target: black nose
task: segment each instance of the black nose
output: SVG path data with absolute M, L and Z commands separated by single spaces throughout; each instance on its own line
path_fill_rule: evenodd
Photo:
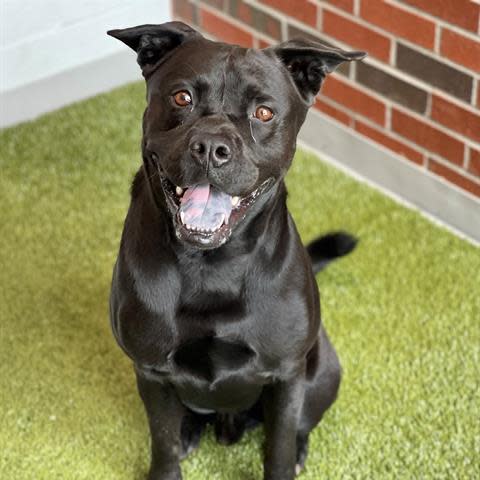
M 225 164 L 231 159 L 232 155 L 231 149 L 225 142 L 213 137 L 204 136 L 201 138 L 197 137 L 192 139 L 189 145 L 191 155 L 195 161 L 203 165 L 210 163 L 215 167 L 219 167 Z

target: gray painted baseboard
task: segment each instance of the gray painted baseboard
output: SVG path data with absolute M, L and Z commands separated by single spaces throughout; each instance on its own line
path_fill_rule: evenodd
M 316 111 L 311 111 L 300 133 L 299 143 L 317 152 L 320 157 L 333 159 L 333 163 L 362 178 L 383 190 L 403 200 L 475 241 L 480 243 L 480 201 L 474 197 L 372 142 Z M 32 119 L 42 114 L 56 109 L 73 102 L 87 98 L 133 81 L 141 79 L 140 71 L 135 61 L 134 53 L 126 50 L 34 83 L 0 95 L 0 128 Z
M 136 55 L 129 50 L 125 50 L 83 65 L 15 89 L 0 93 L 0 128 L 2 128 L 33 119 L 40 115 L 62 107 L 66 105 L 95 95 L 134 81 L 142 79 L 140 69 L 136 63 Z
M 333 163 L 343 167 L 383 190 L 403 200 L 464 235 L 476 244 L 480 243 L 480 200 L 424 170 L 383 147 L 373 143 L 353 131 L 315 111 L 310 111 L 299 135 L 300 143 L 317 152 L 320 157 L 324 155 L 333 159 Z

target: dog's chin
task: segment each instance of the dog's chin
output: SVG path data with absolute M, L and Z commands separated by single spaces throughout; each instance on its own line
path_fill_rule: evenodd
M 262 194 L 263 194 L 271 187 L 274 182 L 273 178 L 268 179 L 250 193 L 242 197 L 232 197 L 232 209 L 229 218 L 224 220 L 220 225 L 213 229 L 203 229 L 194 227 L 184 223 L 180 210 L 181 200 L 187 189 L 181 189 L 173 184 L 165 175 L 160 175 L 162 187 L 173 223 L 177 238 L 182 242 L 198 249 L 209 250 L 218 248 L 226 243 L 230 238 L 235 228 L 247 215 L 249 210 Z
M 192 230 L 182 223 L 178 215 L 175 215 L 174 220 L 175 229 L 177 237 L 183 242 L 199 249 L 208 250 L 218 248 L 227 242 L 231 235 L 232 230 L 230 225 L 225 223 L 220 227 L 212 232 L 204 232 Z

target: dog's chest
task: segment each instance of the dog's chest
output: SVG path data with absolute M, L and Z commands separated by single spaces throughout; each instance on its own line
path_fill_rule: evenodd
M 255 351 L 245 342 L 232 339 L 208 335 L 187 340 L 177 347 L 172 356 L 172 360 L 175 368 L 183 372 L 189 376 L 193 376 L 200 380 L 210 383 L 214 382 L 227 375 L 240 374 L 255 357 Z
M 198 291 L 181 302 L 176 313 L 176 344 L 174 350 L 170 353 L 170 358 L 176 368 L 200 379 L 212 382 L 227 372 L 237 372 L 250 363 L 255 355 L 255 351 L 249 341 L 248 336 L 240 335 L 244 324 L 249 321 L 244 302 L 238 293 L 225 289 L 216 291 Z
M 181 400 L 190 408 L 208 411 L 235 411 L 248 408 L 258 398 L 262 382 L 256 377 L 261 360 L 254 346 L 253 337 L 240 334 L 247 320 L 238 318 L 234 321 L 228 316 L 223 316 L 218 309 L 211 316 L 207 313 L 197 316 L 196 321 L 189 317 L 189 331 L 183 331 L 186 337 L 180 338 L 170 356 L 171 374 L 170 379 L 174 385 Z M 177 324 L 181 329 L 185 322 L 180 320 Z M 231 321 L 230 328 L 223 323 Z
M 290 352 L 297 352 L 305 336 L 304 328 L 299 333 L 298 303 L 287 295 L 282 298 L 272 295 L 272 289 L 278 289 L 275 285 L 257 285 L 256 279 L 242 273 L 241 258 L 227 266 L 185 262 L 178 265 L 180 279 L 175 310 L 169 322 L 158 321 L 159 326 L 169 327 L 172 340 L 163 346 L 165 362 L 164 367 L 171 382 L 176 385 L 186 399 L 201 395 L 193 404 L 213 407 L 218 396 L 231 399 L 238 398 L 248 391 L 256 391 L 259 386 L 281 377 Z
M 259 357 L 254 347 L 253 337 L 241 333 L 248 322 L 248 317 L 241 301 L 220 296 L 205 308 L 199 309 L 199 303 L 196 303 L 196 308 L 184 306 L 178 313 L 176 321 L 177 337 L 174 348 L 169 356 L 171 371 L 170 378 L 183 402 L 191 408 L 207 410 L 235 410 L 246 408 L 257 398 L 260 386 L 251 383 L 258 366 Z

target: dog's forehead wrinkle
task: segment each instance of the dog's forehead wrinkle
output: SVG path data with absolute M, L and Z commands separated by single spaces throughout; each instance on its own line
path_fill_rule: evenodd
M 200 75 L 198 71 L 196 70 L 195 69 L 190 63 L 184 63 L 184 66 L 191 70 L 192 72 L 195 76 L 199 76 Z
M 234 51 L 233 47 L 227 54 L 224 64 L 222 75 L 223 80 L 222 87 L 221 100 L 222 98 L 222 110 L 225 104 L 225 96 L 227 81 L 227 71 L 229 68 L 233 59 Z

